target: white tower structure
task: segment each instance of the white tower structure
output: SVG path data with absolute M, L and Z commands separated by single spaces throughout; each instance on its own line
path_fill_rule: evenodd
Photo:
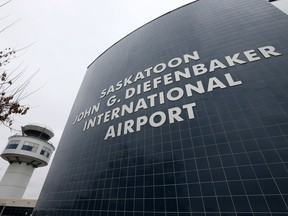
M 10 137 L 7 145 L 1 155 L 2 158 L 10 163 L 0 183 L 0 199 L 21 199 L 24 193 L 35 168 L 42 167 L 47 165 L 51 157 L 52 153 L 55 149 L 53 145 L 49 141 L 54 135 L 53 131 L 46 127 L 34 124 L 30 124 L 22 127 L 22 135 L 14 135 Z

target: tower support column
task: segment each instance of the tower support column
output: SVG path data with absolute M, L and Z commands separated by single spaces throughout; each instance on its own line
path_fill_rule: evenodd
M 14 163 L 10 164 L 5 173 L 0 183 L 0 199 L 21 199 L 26 189 L 30 179 L 33 173 L 34 169 L 31 165 L 27 165 L 27 164 L 23 162 L 19 164 L 14 162 Z

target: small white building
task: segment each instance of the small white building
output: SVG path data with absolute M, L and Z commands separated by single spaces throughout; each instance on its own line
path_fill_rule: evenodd
M 16 215 L 31 216 L 34 208 L 35 208 L 37 201 L 38 200 L 24 199 L 0 199 L 0 216 L 9 215 Z

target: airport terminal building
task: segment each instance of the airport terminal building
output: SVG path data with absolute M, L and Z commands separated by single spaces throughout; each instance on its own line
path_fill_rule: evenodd
M 172 11 L 144 25 L 110 47 L 89 66 L 72 109 L 51 167 L 34 212 L 33 216 L 222 216 L 263 216 L 285 216 L 288 210 L 288 16 L 266 0 L 199 0 Z

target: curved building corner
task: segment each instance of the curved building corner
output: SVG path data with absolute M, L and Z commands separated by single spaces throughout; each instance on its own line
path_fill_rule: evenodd
M 120 216 L 183 216 L 252 215 L 256 216 L 271 215 L 286 215 L 288 208 L 288 53 L 288 16 L 265 0 L 200 0 L 177 9 L 150 22 L 131 33 L 110 47 L 89 66 L 72 109 L 47 178 L 36 206 L 33 216 L 109 215 Z

